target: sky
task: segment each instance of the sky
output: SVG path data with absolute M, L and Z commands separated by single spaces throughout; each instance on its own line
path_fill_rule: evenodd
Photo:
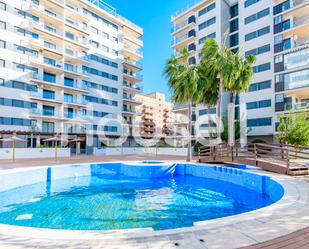
M 191 0 L 157 0 L 153 1 L 147 0 L 105 0 L 105 2 L 116 8 L 118 13 L 133 22 L 140 26 L 144 29 L 144 35 L 143 39 L 144 43 L 143 54 L 144 52 L 143 67 L 143 82 L 139 83 L 143 90 L 143 94 L 154 91 L 158 91 L 167 94 L 167 98 L 169 101 L 171 93 L 168 88 L 166 79 L 163 74 L 163 70 L 167 59 L 172 55 L 171 44 L 171 16 L 176 12 L 186 7 Z

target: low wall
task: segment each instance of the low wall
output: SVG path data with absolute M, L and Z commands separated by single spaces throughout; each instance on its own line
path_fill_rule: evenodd
M 55 155 L 55 149 L 53 148 L 16 148 L 15 151 L 15 157 L 16 159 L 35 158 L 53 158 Z M 13 155 L 13 149 L 11 148 L 1 148 L 0 151 L 0 160 L 7 160 L 12 159 Z M 57 154 L 59 158 L 62 157 L 70 157 L 71 152 L 71 148 L 58 148 L 58 150 Z
M 165 148 L 161 148 L 161 147 L 157 148 L 153 148 L 135 147 L 137 148 L 132 147 L 132 148 L 128 147 L 120 148 L 122 147 L 119 147 L 115 148 L 95 148 L 94 150 L 94 154 L 97 155 L 140 155 L 144 154 L 163 155 L 167 155 L 186 156 L 187 154 L 187 148 L 168 148 L 170 147 Z

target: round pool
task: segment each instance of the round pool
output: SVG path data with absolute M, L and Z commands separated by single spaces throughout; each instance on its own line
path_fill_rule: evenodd
M 283 194 L 283 189 L 280 184 L 267 177 L 254 174 L 237 169 L 216 166 L 210 167 L 191 164 L 165 164 L 161 166 L 144 166 L 138 163 L 133 168 L 131 163 L 116 163 L 112 164 L 73 165 L 58 167 L 43 168 L 24 172 L 16 176 L 0 175 L 0 181 L 10 179 L 17 183 L 6 189 L 0 183 L 0 223 L 12 225 L 42 228 L 74 230 L 103 230 L 151 227 L 155 230 L 162 230 L 193 226 L 194 222 L 219 218 L 244 213 L 270 205 L 280 199 Z M 24 177 L 24 183 L 18 181 L 18 177 Z

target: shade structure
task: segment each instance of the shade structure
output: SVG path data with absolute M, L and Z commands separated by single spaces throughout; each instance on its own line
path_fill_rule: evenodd
M 6 138 L 0 138 L 0 141 L 7 142 L 12 142 L 12 160 L 15 161 L 15 142 L 21 142 L 25 141 L 25 140 L 18 137 L 14 135 L 14 136 Z
M 68 140 L 63 138 L 60 136 L 56 135 L 56 136 L 43 140 L 45 142 L 55 142 L 55 158 L 56 162 L 58 158 L 58 148 L 57 143 L 60 142 L 67 142 Z

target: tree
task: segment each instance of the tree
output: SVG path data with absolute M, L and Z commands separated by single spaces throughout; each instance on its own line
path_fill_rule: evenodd
M 212 83 L 213 87 L 218 87 L 218 115 L 221 119 L 221 96 L 223 90 L 230 93 L 231 98 L 230 102 L 234 104 L 231 115 L 232 120 L 230 120 L 231 130 L 235 130 L 234 126 L 235 122 L 235 110 L 236 96 L 243 92 L 248 92 L 249 86 L 254 74 L 251 66 L 255 63 L 255 57 L 251 55 L 245 58 L 239 53 L 241 52 L 234 53 L 228 48 L 224 44 L 220 47 L 215 40 L 210 38 L 206 40 L 204 45 L 202 49 L 201 58 L 201 65 L 207 73 L 210 78 L 213 82 Z M 217 77 L 219 75 L 219 81 L 218 83 Z
M 168 83 L 169 87 L 172 91 L 172 101 L 177 104 L 188 104 L 188 116 L 189 120 L 188 127 L 189 132 L 188 139 L 188 150 L 187 161 L 192 161 L 192 104 L 198 104 L 198 82 L 201 80 L 199 74 L 199 70 L 197 65 L 189 65 L 188 60 L 189 54 L 186 48 L 181 51 L 179 59 L 173 56 L 168 60 L 164 70 L 164 73 L 168 79 Z
M 295 113 L 289 112 L 291 113 L 280 115 L 279 118 L 280 122 L 278 126 L 278 138 L 279 142 L 283 144 L 287 144 L 297 146 L 308 146 L 309 144 L 309 122 L 306 113 Z

